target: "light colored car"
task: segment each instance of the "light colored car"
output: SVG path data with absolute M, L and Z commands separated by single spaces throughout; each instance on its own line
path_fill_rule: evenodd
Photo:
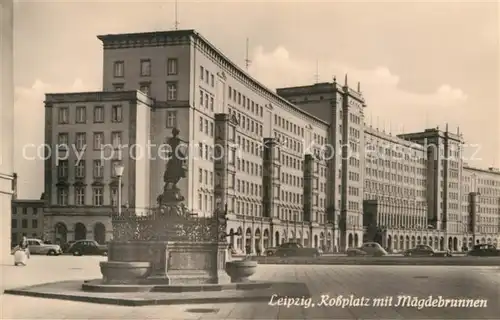
M 37 239 L 27 239 L 28 244 L 28 248 L 31 254 L 55 255 L 59 255 L 62 254 L 62 250 L 60 246 L 56 244 L 47 244 L 42 241 L 43 240 Z
M 388 254 L 386 250 L 378 243 L 374 242 L 366 242 L 368 243 L 364 243 L 361 247 L 357 248 L 351 248 L 346 251 L 347 255 L 350 256 L 385 256 Z

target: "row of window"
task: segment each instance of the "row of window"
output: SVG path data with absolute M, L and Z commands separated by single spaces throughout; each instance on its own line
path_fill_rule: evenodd
M 262 118 L 263 116 L 263 106 L 255 102 L 249 98 L 239 92 L 235 89 L 230 86 L 228 88 L 228 98 L 242 108 L 245 109 L 251 113 L 258 116 Z
M 92 186 L 92 198 L 91 202 L 92 206 L 98 206 L 109 205 L 116 206 L 117 202 L 118 191 L 118 187 L 110 186 L 110 199 L 108 203 L 104 203 L 104 186 Z M 74 199 L 72 204 L 78 206 L 82 206 L 87 204 L 87 187 L 83 186 L 74 186 Z M 56 200 L 58 205 L 65 206 L 69 205 L 69 187 L 57 187 L 57 198 Z
M 140 59 L 139 64 L 139 68 L 140 72 L 139 73 L 141 77 L 150 77 L 152 70 L 152 64 L 151 59 Z M 174 58 L 167 58 L 166 63 L 166 75 L 178 75 L 178 59 Z M 117 78 L 121 78 L 125 77 L 125 61 L 115 61 L 113 64 L 113 77 Z
M 15 214 L 19 213 L 20 210 L 24 216 L 28 214 L 28 208 L 26 207 L 19 208 L 19 207 L 12 210 L 12 213 Z M 40 209 L 41 212 L 42 210 L 41 208 L 31 207 L 30 213 L 33 215 L 37 215 Z
M 74 109 L 75 111 L 75 124 L 83 124 L 87 123 L 87 106 L 78 106 Z M 93 123 L 105 123 L 105 118 L 106 110 L 105 106 L 93 106 Z M 115 123 L 119 123 L 123 121 L 123 110 L 121 105 L 112 105 L 111 108 L 110 120 Z M 62 106 L 57 109 L 58 111 L 58 124 L 70 124 L 70 108 Z
M 87 132 L 75 132 L 75 146 L 76 150 L 84 150 L 87 146 Z M 105 132 L 93 132 L 93 150 L 101 150 L 105 144 Z M 60 149 L 68 148 L 70 144 L 70 137 L 69 133 L 65 132 L 58 133 L 57 143 Z M 111 140 L 113 149 L 119 149 L 122 144 L 122 131 L 111 131 Z
M 19 219 L 11 219 L 11 227 L 12 229 L 16 229 L 19 227 L 18 224 Z M 28 225 L 28 219 L 22 219 L 21 222 L 21 226 L 19 226 L 23 229 L 27 229 L 30 228 Z M 38 228 L 39 222 L 37 219 L 32 219 L 31 221 L 31 228 L 36 229 Z
M 234 115 L 237 119 L 240 128 L 258 136 L 263 137 L 263 128 L 262 123 L 256 120 L 252 119 L 252 118 L 229 107 L 228 110 L 228 114 L 230 115 Z
M 425 189 L 421 190 L 416 190 L 412 188 L 408 188 L 404 187 L 396 186 L 379 182 L 380 181 L 365 180 L 364 184 L 365 188 L 368 192 L 379 193 L 391 194 L 399 196 L 408 197 L 426 197 L 427 194 Z
M 57 177 L 60 179 L 67 179 L 70 174 L 70 168 L 68 160 L 59 160 L 59 163 L 57 167 Z M 74 166 L 75 178 L 80 179 L 84 179 L 86 176 L 86 160 L 74 160 Z M 104 161 L 99 159 L 92 161 L 92 166 L 93 178 L 97 178 L 102 179 L 104 176 Z M 115 178 L 116 177 L 114 168 L 122 161 L 119 160 L 110 160 L 110 167 L 111 177 Z

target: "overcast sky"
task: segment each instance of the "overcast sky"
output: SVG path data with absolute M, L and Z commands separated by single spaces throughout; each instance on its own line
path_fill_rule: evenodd
M 272 88 L 285 86 L 309 84 L 315 81 L 316 65 L 318 61 L 320 81 L 331 81 L 334 75 L 343 82 L 345 72 L 349 74 L 349 84 L 355 87 L 359 80 L 367 101 L 366 122 L 396 134 L 449 124 L 450 130 L 455 132 L 458 124 L 468 144 L 478 144 L 479 151 L 475 157 L 483 160 L 468 160 L 470 165 L 482 167 L 500 166 L 499 97 L 499 12 L 497 3 L 408 3 L 361 3 L 277 1 L 179 1 L 178 14 L 181 29 L 196 29 L 240 66 L 244 66 L 246 37 L 250 38 L 250 73 L 260 81 Z M 43 93 L 56 92 L 99 90 L 101 86 L 102 50 L 97 34 L 170 30 L 174 24 L 174 2 L 127 3 L 115 1 L 74 3 L 59 1 L 33 3 L 24 1 L 16 3 L 15 10 L 16 160 L 15 169 L 19 175 L 19 197 L 38 198 L 43 190 L 43 163 L 23 159 L 22 145 L 43 143 L 44 112 Z

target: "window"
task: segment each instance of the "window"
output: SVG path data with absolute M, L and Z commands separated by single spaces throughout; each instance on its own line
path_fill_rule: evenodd
M 113 84 L 113 87 L 114 91 L 123 91 L 124 89 L 124 84 L 122 83 L 117 83 Z
M 147 59 L 145 59 L 140 61 L 140 72 L 141 76 L 143 76 L 147 77 L 151 76 L 151 60 Z
M 59 160 L 58 163 L 57 170 L 58 174 L 58 178 L 67 178 L 68 176 L 68 160 Z
M 122 143 L 122 133 L 120 132 L 112 132 L 112 144 L 114 149 L 119 149 L 121 147 Z
M 177 82 L 167 82 L 167 100 L 172 101 L 178 100 L 177 99 Z
M 215 85 L 215 81 L 214 76 L 212 73 L 210 77 L 211 87 L 214 87 Z
M 97 123 L 104 122 L 104 107 L 102 106 L 95 106 L 94 109 L 94 123 Z
M 75 205 L 80 206 L 85 205 L 85 187 L 81 186 L 75 188 Z
M 59 133 L 58 136 L 58 150 L 59 148 L 60 147 L 68 147 L 68 133 Z
M 122 122 L 122 106 L 120 105 L 116 105 L 112 106 L 112 122 Z
M 77 151 L 78 150 L 84 150 L 86 147 L 86 133 L 76 133 L 76 139 L 75 143 Z
M 213 111 L 214 111 L 214 100 L 213 96 L 210 96 L 210 101 L 209 106 L 210 104 L 210 110 Z
M 26 219 L 22 219 L 22 228 L 24 229 L 28 228 L 28 220 Z
M 78 123 L 85 123 L 86 121 L 86 107 L 84 106 L 78 106 L 76 109 L 76 113 L 75 122 Z
M 96 178 L 102 178 L 103 176 L 103 165 L 102 160 L 94 160 L 93 165 L 93 177 Z
M 200 90 L 200 106 L 203 107 L 204 105 L 204 94 L 203 90 Z
M 200 66 L 200 79 L 203 80 L 204 80 L 204 67 L 202 66 Z
M 177 126 L 177 111 L 167 111 L 166 126 L 168 128 L 176 128 Z
M 61 187 L 60 186 L 57 190 L 57 204 L 60 205 L 67 205 L 68 201 L 68 192 L 67 188 Z
M 81 179 L 85 177 L 85 160 L 77 160 L 75 164 L 75 177 Z
M 32 228 L 37 229 L 38 227 L 38 220 L 34 219 L 32 219 Z
M 116 61 L 114 62 L 114 66 L 113 73 L 114 77 L 124 77 L 124 61 Z
M 146 95 L 149 96 L 150 92 L 150 84 L 148 83 L 144 83 L 140 84 L 140 91 Z
M 68 124 L 69 122 L 69 109 L 66 107 L 62 107 L 58 109 L 58 120 L 59 124 Z
M 96 206 L 102 206 L 103 204 L 103 187 L 93 187 L 93 205 Z
M 11 219 L 11 228 L 13 229 L 17 228 L 17 219 Z
M 177 75 L 178 71 L 178 60 L 172 58 L 167 60 L 167 75 Z
M 94 150 L 98 150 L 102 149 L 102 145 L 104 142 L 104 135 L 102 132 L 98 132 L 93 134 L 93 140 L 94 146 L 93 144 Z
M 28 214 L 27 213 L 27 209 L 28 208 L 24 207 L 22 209 L 24 215 Z

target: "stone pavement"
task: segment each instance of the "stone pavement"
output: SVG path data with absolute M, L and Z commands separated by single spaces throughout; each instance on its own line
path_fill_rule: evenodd
M 365 307 L 361 306 L 348 308 L 321 306 L 306 308 L 302 306 L 288 308 L 259 303 L 125 307 L 5 295 L 1 296 L 1 317 L 7 319 L 183 319 L 379 319 L 497 319 L 500 312 L 500 267 L 402 266 L 340 266 L 318 265 L 287 266 L 261 265 L 253 278 L 261 280 L 305 281 L 313 295 L 313 300 L 317 305 L 323 295 L 334 297 L 338 295 L 372 298 L 404 294 L 426 298 L 430 295 L 436 296 L 441 295 L 445 298 L 457 298 L 462 297 L 488 299 L 487 308 L 425 308 L 421 310 L 415 308 L 377 307 Z M 100 277 L 98 262 L 106 258 L 100 257 L 79 257 L 63 256 L 57 257 L 33 256 L 28 266 L 24 267 L 2 266 L 2 293 L 5 288 L 11 288 L 55 281 L 78 279 L 85 280 Z

